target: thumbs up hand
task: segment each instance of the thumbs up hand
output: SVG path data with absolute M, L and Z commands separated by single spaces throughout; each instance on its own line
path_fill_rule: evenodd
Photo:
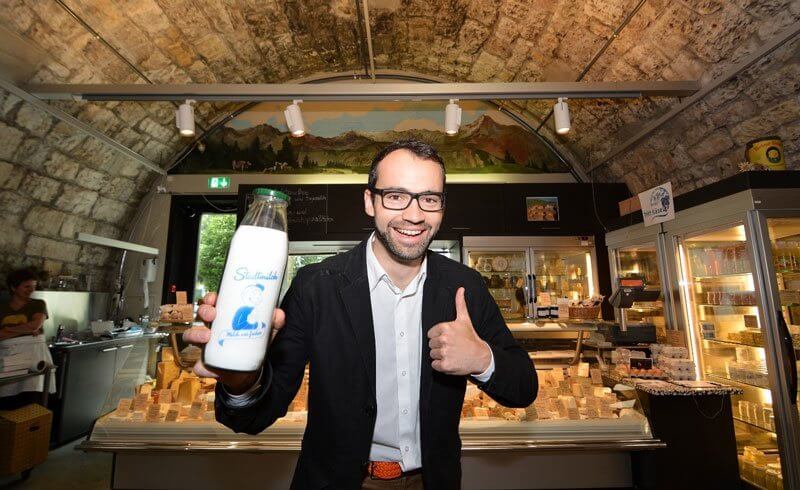
M 490 347 L 477 335 L 472 324 L 465 300 L 465 289 L 462 287 L 457 290 L 455 299 L 456 311 L 456 320 L 440 323 L 431 328 L 428 333 L 433 369 L 450 375 L 473 375 L 483 373 L 490 365 L 492 356 Z

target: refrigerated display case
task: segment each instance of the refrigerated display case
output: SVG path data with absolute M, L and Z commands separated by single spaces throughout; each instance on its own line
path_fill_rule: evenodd
M 800 192 L 794 189 L 768 188 L 741 188 L 725 197 L 677 211 L 675 220 L 662 225 L 671 247 L 665 258 L 677 271 L 677 284 L 682 313 L 677 319 L 685 326 L 701 378 L 724 383 L 743 389 L 743 394 L 732 397 L 734 424 L 740 456 L 740 472 L 743 479 L 762 487 L 769 466 L 799 459 L 800 427 L 797 404 L 797 369 L 796 358 L 800 329 L 793 324 L 800 286 L 797 281 L 796 245 L 800 230 Z M 784 488 L 800 488 L 800 469 L 794 464 L 784 465 L 780 469 Z
M 579 237 L 463 237 L 464 263 L 479 272 L 483 277 L 504 318 L 508 321 L 520 321 L 534 317 L 533 305 L 538 302 L 556 305 L 558 299 L 567 298 L 573 302 L 591 298 L 597 290 L 596 263 L 593 240 Z
M 625 402 L 626 396 L 603 386 L 601 373 L 574 365 L 571 369 L 539 370 L 540 389 L 536 402 L 525 409 L 505 408 L 490 399 L 473 385 L 468 385 L 459 428 L 463 446 L 463 487 L 467 489 L 514 488 L 580 488 L 600 484 L 606 487 L 631 487 L 635 485 L 630 463 L 635 453 L 664 447 L 661 442 L 653 438 L 647 420 L 633 402 Z M 308 387 L 308 375 L 304 380 L 286 415 L 259 435 L 237 434 L 214 420 L 214 381 L 182 371 L 164 379 L 139 386 L 135 394 L 119 403 L 116 410 L 98 419 L 90 436 L 80 445 L 79 449 L 114 453 L 112 488 L 219 488 L 224 482 L 236 484 L 237 488 L 288 488 L 306 424 Z M 564 473 L 563 468 L 580 466 L 581 472 Z M 262 457 L 256 465 L 247 460 L 253 453 Z M 236 480 L 236 474 L 247 474 L 249 479 Z

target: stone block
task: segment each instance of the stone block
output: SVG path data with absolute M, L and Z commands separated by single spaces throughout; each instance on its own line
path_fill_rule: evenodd
M 504 67 L 504 60 L 486 52 L 481 52 L 481 53 L 473 66 L 469 76 L 469 79 L 473 81 L 488 81 L 495 77 Z
M 467 19 L 463 25 L 459 33 L 459 39 L 458 44 L 460 49 L 467 53 L 474 54 L 480 49 L 491 34 L 491 29 L 471 19 Z
M 76 215 L 67 215 L 62 224 L 59 233 L 62 238 L 75 239 L 78 233 L 87 233 L 91 234 L 94 232 L 96 223 L 91 219 Z
M 19 145 L 11 160 L 16 163 L 40 172 L 44 172 L 44 164 L 50 157 L 52 153 L 51 148 L 43 143 L 43 140 L 37 137 L 28 137 Z
M 129 211 L 128 206 L 124 203 L 114 200 L 102 197 L 100 197 L 95 204 L 92 213 L 92 217 L 95 219 L 108 222 L 114 224 L 122 224 L 123 219 L 125 218 Z
M 800 119 L 800 100 L 796 97 L 792 97 L 780 103 L 763 110 L 757 115 L 740 123 L 732 128 L 731 133 L 735 142 L 740 145 L 744 145 L 749 141 L 753 139 L 769 135 L 782 125 Z
M 73 127 L 63 122 L 58 122 L 53 128 L 47 136 L 47 142 L 55 146 L 65 152 L 70 153 L 86 140 L 87 136 Z
M 92 245 L 83 245 L 79 258 L 79 262 L 94 265 L 105 265 L 108 261 L 110 255 L 110 251 L 107 247 L 103 247 Z
M 28 197 L 27 193 L 21 193 L 14 191 L 6 190 L 8 191 L 0 191 L 0 207 L 3 211 L 0 215 L 8 214 L 9 215 L 22 215 L 33 205 L 33 201 Z
M 0 161 L 0 188 L 5 189 L 17 189 L 25 175 L 25 170 L 21 167 L 4 161 Z
M 63 212 L 52 208 L 41 206 L 35 206 L 28 212 L 23 221 L 23 228 L 27 231 L 39 235 L 51 237 L 59 237 L 59 232 L 64 221 L 67 215 Z
M 761 107 L 765 106 L 776 99 L 788 96 L 800 92 L 800 64 L 795 63 L 784 66 L 776 71 L 761 74 L 750 84 L 743 91 L 748 95 Z
M 51 127 L 53 123 L 53 118 L 48 114 L 40 110 L 29 104 L 26 103 L 22 105 L 17 113 L 16 120 L 17 125 L 26 129 L 35 135 L 41 137 L 45 135 Z
M 11 158 L 14 154 L 24 138 L 24 133 L 18 129 L 12 126 L 10 126 L 0 121 L 0 158 L 7 160 Z
M 3 252 L 0 256 L 10 255 L 10 251 L 22 251 L 26 234 L 23 229 L 21 223 L 21 216 L 13 214 L 0 213 L 0 228 L 4 230 L 0 235 L 0 248 Z M 0 191 L 0 205 L 7 202 Z M 20 265 L 10 262 L 14 268 Z
M 490 26 L 493 24 L 497 16 L 499 7 L 502 2 L 499 0 L 473 0 L 467 9 L 467 17 L 475 20 L 485 25 Z
M 110 179 L 110 175 L 93 170 L 89 168 L 82 168 L 78 173 L 75 180 L 83 187 L 93 190 L 100 190 L 107 187 Z
M 101 195 L 112 198 L 118 201 L 124 202 L 128 202 L 135 193 L 136 191 L 136 182 L 132 180 L 122 177 L 116 177 L 109 180 L 107 185 L 102 189 L 100 191 Z
M 85 216 L 89 215 L 98 199 L 98 193 L 94 191 L 88 190 L 82 187 L 69 184 L 64 184 L 63 191 L 56 201 L 55 206 L 71 214 L 76 214 Z
M 78 258 L 81 247 L 76 244 L 66 242 L 62 240 L 56 240 L 36 235 L 29 236 L 25 251 L 27 255 L 43 257 L 68 262 L 75 262 Z
M 47 161 L 45 161 L 43 166 L 48 176 L 62 180 L 66 180 L 71 181 L 75 179 L 80 168 L 80 164 L 63 153 L 58 152 L 54 152 Z
M 734 144 L 727 130 L 721 129 L 710 134 L 694 146 L 688 149 L 688 152 L 696 162 L 701 164 L 722 153 L 731 148 Z
M 37 200 L 42 202 L 49 203 L 53 201 L 59 193 L 61 185 L 59 181 L 34 172 L 28 172 L 18 188 L 20 192 Z

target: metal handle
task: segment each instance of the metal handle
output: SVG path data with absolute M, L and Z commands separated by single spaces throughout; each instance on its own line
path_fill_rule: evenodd
M 128 349 L 133 347 L 133 344 L 129 344 L 127 345 L 125 345 L 118 348 L 122 349 Z
M 536 275 L 534 274 L 529 274 L 528 277 L 531 283 L 530 292 L 530 296 L 529 300 L 531 304 L 535 304 L 537 295 L 536 292 Z
M 102 349 L 101 352 L 107 352 L 114 351 L 118 349 L 118 347 L 110 347 L 108 348 Z
M 797 404 L 798 390 L 798 381 L 797 362 L 792 338 L 782 312 L 779 308 L 776 313 L 777 313 L 779 332 L 785 348 L 787 352 L 784 358 L 785 368 L 788 372 L 788 376 L 790 399 L 795 406 Z

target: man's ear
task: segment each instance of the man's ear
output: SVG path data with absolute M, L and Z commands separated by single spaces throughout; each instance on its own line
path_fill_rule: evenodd
M 364 189 L 364 206 L 365 212 L 368 216 L 373 217 L 375 216 L 375 211 L 374 207 L 373 194 L 369 189 Z

